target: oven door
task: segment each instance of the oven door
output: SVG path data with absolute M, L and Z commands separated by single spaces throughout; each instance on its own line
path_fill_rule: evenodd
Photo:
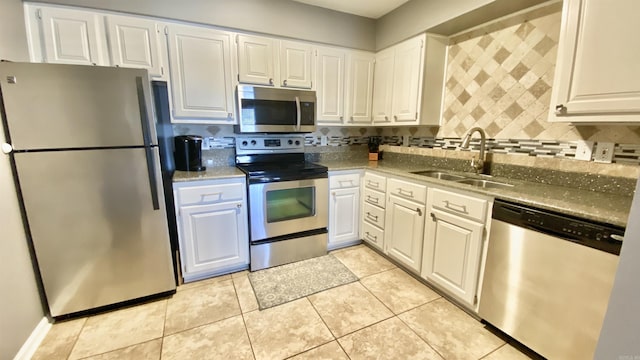
M 249 185 L 249 196 L 251 231 L 251 242 L 255 242 L 273 237 L 292 234 L 305 231 L 326 228 L 328 224 L 328 178 L 323 178 L 314 179 L 252 184 Z

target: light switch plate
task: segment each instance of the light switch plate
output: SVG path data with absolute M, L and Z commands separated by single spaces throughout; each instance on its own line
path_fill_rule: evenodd
M 578 141 L 577 144 L 575 158 L 576 159 L 578 160 L 591 161 L 593 150 L 594 142 L 592 141 Z
M 615 144 L 608 142 L 597 142 L 594 159 L 595 162 L 607 163 L 611 163 L 613 158 Z

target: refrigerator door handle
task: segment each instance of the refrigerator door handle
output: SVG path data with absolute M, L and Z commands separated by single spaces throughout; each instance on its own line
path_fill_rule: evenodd
M 151 135 L 149 118 L 149 114 L 144 89 L 143 77 L 136 77 L 137 91 L 143 137 L 145 152 L 146 152 L 147 168 L 149 176 L 149 180 L 153 210 L 160 210 L 158 193 L 158 189 L 156 175 L 156 170 L 155 161 L 152 149 Z

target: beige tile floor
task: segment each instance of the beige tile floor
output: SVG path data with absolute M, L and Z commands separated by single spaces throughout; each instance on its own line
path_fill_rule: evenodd
M 180 286 L 176 294 L 169 298 L 101 314 L 54 324 L 32 359 L 149 359 L 221 359 L 225 360 L 246 359 L 457 359 L 516 360 L 530 358 L 488 330 L 482 324 L 366 246 L 359 245 L 333 252 L 361 280 L 265 310 L 259 311 L 246 271 L 205 280 Z

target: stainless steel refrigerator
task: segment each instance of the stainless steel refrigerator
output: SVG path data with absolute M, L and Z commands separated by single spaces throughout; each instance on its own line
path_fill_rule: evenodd
M 155 130 L 151 83 L 146 70 L 88 66 L 24 63 L 0 63 L 1 112 L 7 141 L 12 147 L 11 158 L 25 222 L 50 315 L 57 317 L 174 291 L 176 284 L 169 238 L 157 139 Z

